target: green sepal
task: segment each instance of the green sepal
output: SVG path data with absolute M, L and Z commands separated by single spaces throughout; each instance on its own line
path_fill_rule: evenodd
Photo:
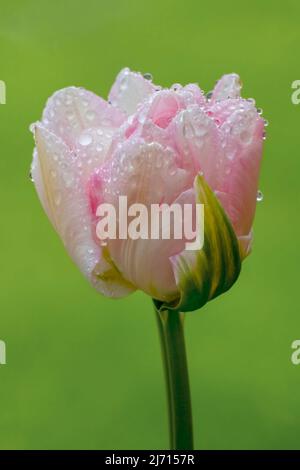
M 176 300 L 170 303 L 154 301 L 156 308 L 160 311 L 165 310 L 186 312 L 195 310 L 204 306 L 207 302 L 228 290 L 238 278 L 241 268 L 241 261 L 238 241 L 233 228 L 219 201 L 201 174 L 195 177 L 194 186 L 196 197 L 196 203 L 204 204 L 204 243 L 201 250 L 193 251 L 185 251 L 176 256 L 173 263 L 177 284 L 180 294 Z

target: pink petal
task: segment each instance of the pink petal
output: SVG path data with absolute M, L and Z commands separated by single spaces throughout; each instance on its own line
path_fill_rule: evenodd
M 170 135 L 175 143 L 177 152 L 180 157 L 178 164 L 189 171 L 191 176 L 191 185 L 197 172 L 204 172 L 204 176 L 212 188 L 216 186 L 218 179 L 217 165 L 222 156 L 221 143 L 221 138 L 220 133 L 213 119 L 207 115 L 204 109 L 197 106 L 192 106 L 187 109 L 180 112 L 174 120 L 169 129 Z
M 235 73 L 225 75 L 219 80 L 214 88 L 211 99 L 212 104 L 217 101 L 226 100 L 229 98 L 239 98 L 242 85 L 241 84 L 240 77 Z
M 187 175 L 185 171 L 177 168 L 175 162 L 175 156 L 173 152 L 156 143 L 148 144 L 140 140 L 132 139 L 123 143 L 121 148 L 114 156 L 111 167 L 101 170 L 103 187 L 101 189 L 104 200 L 118 207 L 118 197 L 126 194 L 128 207 L 134 203 L 141 203 L 150 208 L 150 204 L 160 204 L 164 202 L 171 204 L 187 187 Z M 173 272 L 169 258 L 174 254 L 182 250 L 183 240 L 141 239 L 134 240 L 128 239 L 109 240 L 108 244 L 109 254 L 125 279 L 155 298 L 162 300 L 169 300 L 177 296 L 177 290 Z M 102 198 L 98 194 L 98 199 Z
M 109 100 L 113 106 L 118 108 L 127 115 L 133 114 L 136 110 L 139 104 L 151 95 L 157 88 L 151 81 L 146 79 L 139 73 L 133 72 L 126 68 L 125 67 L 118 75 L 114 84 L 113 85 L 109 94 Z
M 253 104 L 243 101 L 240 108 L 235 111 L 222 125 L 220 129 L 223 135 L 224 159 L 221 164 L 220 174 L 223 176 L 217 188 L 220 199 L 231 221 L 238 236 L 246 236 L 250 233 L 254 217 L 256 206 L 256 199 L 258 187 L 259 172 L 262 152 L 264 125 L 263 119 L 259 116 Z
M 98 290 L 106 295 L 116 297 L 125 295 L 132 290 L 125 289 L 117 284 L 108 284 L 99 279 L 98 275 L 99 269 L 108 269 L 106 261 L 102 259 L 101 249 L 94 239 L 91 222 L 89 203 L 82 180 L 78 157 L 73 153 L 61 139 L 40 125 L 36 125 L 35 130 L 36 147 L 32 167 L 32 174 L 39 197 L 46 212 L 54 227 L 62 239 L 65 246 L 73 260 L 79 267 L 83 273 Z
M 122 113 L 104 100 L 91 92 L 81 88 L 69 87 L 56 92 L 48 101 L 43 114 L 42 125 L 62 139 L 67 144 L 74 149 L 76 139 L 87 129 L 92 128 L 100 129 L 104 132 L 108 129 L 115 129 L 121 125 L 125 118 Z

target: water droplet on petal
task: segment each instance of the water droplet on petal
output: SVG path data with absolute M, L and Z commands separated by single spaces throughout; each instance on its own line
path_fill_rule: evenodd
M 210 100 L 213 94 L 213 91 L 210 91 L 205 94 L 207 95 L 205 95 L 207 100 Z
M 173 91 L 176 91 L 182 88 L 182 85 L 178 83 L 176 83 L 172 85 L 171 88 Z
M 34 182 L 33 175 L 32 177 L 32 173 L 30 170 L 29 174 L 29 178 L 31 182 Z
M 269 124 L 269 121 L 265 119 L 264 120 L 264 125 L 266 128 Z
M 32 123 L 29 127 L 30 133 L 31 131 L 34 135 L 35 129 L 35 123 Z
M 72 110 L 68 110 L 66 113 L 67 119 L 70 121 L 74 119 L 75 115 L 75 114 Z
M 263 111 L 262 108 L 257 108 L 257 113 L 260 115 L 262 115 Z
M 146 73 L 142 76 L 147 80 L 152 80 L 153 78 L 151 73 Z
M 87 146 L 91 144 L 92 140 L 92 138 L 90 134 L 84 133 L 79 137 L 79 141 L 80 145 L 85 146 Z
M 257 196 L 256 198 L 257 202 L 262 202 L 264 198 L 264 197 L 263 193 L 259 190 L 257 192 Z
M 58 193 L 54 196 L 54 201 L 56 206 L 59 206 L 61 202 L 61 195 L 62 194 Z
M 94 111 L 90 110 L 89 109 L 86 113 L 86 116 L 89 121 L 93 121 L 95 119 L 96 115 Z

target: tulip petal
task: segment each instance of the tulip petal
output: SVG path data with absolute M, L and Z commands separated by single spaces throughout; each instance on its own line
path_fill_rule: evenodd
M 128 294 L 134 289 L 120 277 L 116 271 L 114 276 L 110 275 L 109 282 L 100 275 L 114 268 L 108 261 L 102 257 L 101 248 L 94 238 L 91 228 L 91 218 L 88 200 L 81 178 L 81 171 L 78 165 L 78 158 L 61 139 L 40 125 L 36 125 L 35 130 L 36 149 L 32 169 L 32 175 L 39 196 L 46 212 L 54 227 L 62 239 L 70 255 L 83 273 L 98 290 L 105 295 L 115 297 L 120 297 Z
M 43 113 L 42 125 L 50 131 L 62 138 L 62 140 L 72 148 L 76 145 L 76 142 L 81 133 L 90 128 L 97 128 L 104 132 L 108 129 L 115 129 L 125 120 L 125 116 L 118 110 L 104 100 L 93 93 L 82 88 L 73 87 L 69 87 L 58 91 L 49 99 Z
M 256 208 L 256 199 L 258 187 L 259 172 L 262 155 L 264 124 L 263 120 L 258 114 L 253 104 L 245 101 L 241 101 L 241 105 L 239 109 L 235 110 L 223 124 L 220 129 L 223 136 L 223 140 L 224 158 L 220 164 L 220 176 L 218 184 L 215 188 L 218 192 L 220 200 L 234 227 L 235 231 L 238 236 L 248 236 L 251 230 Z
M 217 101 L 226 100 L 230 98 L 240 98 L 240 93 L 242 86 L 240 78 L 237 74 L 233 73 L 231 74 L 227 74 L 221 77 L 214 88 L 211 99 L 212 103 Z
M 151 81 L 146 79 L 139 73 L 133 72 L 126 68 L 125 67 L 118 75 L 114 84 L 113 85 L 109 94 L 109 100 L 115 108 L 116 107 L 126 114 L 129 115 L 133 114 L 136 110 L 139 104 L 154 93 L 157 88 Z
M 123 143 L 120 151 L 115 154 L 113 160 L 114 164 L 109 168 L 104 170 L 101 179 L 103 183 L 103 199 L 117 208 L 119 203 L 118 197 L 123 195 L 127 196 L 127 206 L 137 203 L 143 204 L 151 212 L 150 204 L 172 204 L 181 192 L 185 190 L 187 185 L 186 172 L 176 167 L 174 153 L 169 149 L 165 149 L 157 143 L 148 144 L 140 140 L 133 139 Z M 177 289 L 172 268 L 169 259 L 173 254 L 182 251 L 184 241 L 176 239 L 151 239 L 151 235 L 146 239 L 133 239 L 128 235 L 125 239 L 109 240 L 107 245 L 111 258 L 122 274 L 132 284 L 155 298 L 166 300 L 174 299 L 177 293 Z
M 181 156 L 178 165 L 190 171 L 192 177 L 191 186 L 195 176 L 199 171 L 203 172 L 206 179 L 212 187 L 216 186 L 219 173 L 217 170 L 218 163 L 222 156 L 221 149 L 221 137 L 218 129 L 213 119 L 207 115 L 205 111 L 197 106 L 192 106 L 187 109 L 180 112 L 176 117 L 170 127 L 170 138 L 176 145 L 177 154 Z
M 202 249 L 197 251 L 185 251 L 171 258 L 175 276 L 180 295 L 175 302 L 158 304 L 158 308 L 185 312 L 194 310 L 200 308 L 208 301 L 216 297 L 229 289 L 235 282 L 240 272 L 241 264 L 238 241 L 231 225 L 222 207 L 212 191 L 202 176 L 198 175 L 195 179 L 194 189 L 196 196 L 196 202 L 204 205 L 204 245 Z

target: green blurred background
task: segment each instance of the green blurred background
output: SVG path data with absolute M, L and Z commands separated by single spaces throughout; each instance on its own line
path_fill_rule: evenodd
M 0 78 L 7 84 L 7 105 L 0 105 L 0 161 L 1 259 L 0 338 L 7 344 L 7 365 L 0 366 L 0 447 L 4 449 L 163 449 L 168 447 L 166 403 L 158 337 L 150 300 L 140 292 L 120 301 L 107 300 L 93 291 L 70 260 L 42 210 L 28 175 L 33 145 L 28 125 L 39 118 L 46 100 L 55 90 L 70 85 L 81 85 L 105 97 L 116 75 L 123 66 L 153 74 L 155 82 L 167 86 L 175 82 L 198 82 L 207 92 L 222 74 L 234 71 L 242 76 L 245 97 L 254 97 L 270 122 L 260 185 L 265 197 L 257 209 L 254 251 L 244 264 L 241 278 L 231 291 L 205 306 L 201 311 L 187 315 L 186 328 L 197 449 L 300 449 L 300 367 L 291 363 L 291 341 L 300 338 L 299 291 L 299 181 L 300 165 L 299 146 L 300 106 L 291 104 L 291 82 L 300 78 L 299 59 L 299 1 L 280 2 L 253 0 L 245 4 L 239 1 L 115 0 L 0 0 Z

